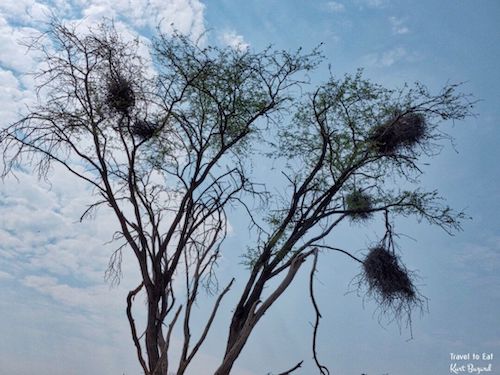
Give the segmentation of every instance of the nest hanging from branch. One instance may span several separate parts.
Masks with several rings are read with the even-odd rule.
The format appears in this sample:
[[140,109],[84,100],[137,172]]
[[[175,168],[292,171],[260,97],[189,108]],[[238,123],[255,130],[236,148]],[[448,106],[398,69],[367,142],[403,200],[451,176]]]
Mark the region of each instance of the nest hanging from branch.
[[158,129],[158,125],[159,124],[144,120],[136,120],[133,124],[131,128],[131,134],[141,139],[148,139],[154,136],[156,132]]
[[397,256],[392,251],[388,250],[381,246],[370,249],[363,263],[364,274],[369,290],[380,295],[384,299],[410,299],[415,297],[416,292],[407,270],[401,265]]
[[107,85],[107,102],[110,107],[115,110],[121,113],[127,113],[135,104],[135,94],[131,82],[123,77],[119,76],[110,79]]
[[410,149],[425,140],[428,129],[425,118],[422,114],[410,112],[405,114],[397,113],[386,122],[373,128],[369,138],[376,152],[383,154],[393,154],[404,149]]
[[366,220],[372,217],[372,211],[371,213],[372,205],[372,200],[370,195],[365,193],[358,189],[356,189],[349,193],[346,197],[346,204],[351,220],[355,221],[359,221]]
[[358,278],[358,289],[366,289],[366,296],[373,299],[379,306],[382,316],[389,314],[395,320],[399,323],[403,320],[406,320],[406,325],[411,327],[411,313],[416,309],[423,310],[425,297],[421,296],[414,284],[414,274],[406,269],[406,267],[400,263],[399,257],[392,251],[381,245],[378,245],[370,249],[363,262],[362,267],[362,271]]

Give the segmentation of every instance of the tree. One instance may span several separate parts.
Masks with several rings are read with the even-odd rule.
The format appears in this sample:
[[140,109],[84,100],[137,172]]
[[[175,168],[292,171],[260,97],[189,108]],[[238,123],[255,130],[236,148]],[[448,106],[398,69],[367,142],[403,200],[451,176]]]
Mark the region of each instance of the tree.
[[[316,338],[321,315],[314,294],[314,275],[319,256],[326,252],[341,252],[362,265],[357,284],[379,303],[383,311],[409,323],[412,311],[424,302],[402,262],[394,246],[394,221],[397,216],[416,216],[449,232],[459,229],[464,214],[445,206],[437,193],[418,189],[419,159],[422,155],[432,156],[439,152],[437,141],[446,137],[437,127],[441,120],[457,120],[472,115],[470,97],[457,92],[457,85],[448,85],[435,95],[421,84],[392,91],[364,79],[361,71],[338,79],[332,76],[311,91],[307,73],[316,69],[323,58],[318,49],[309,53],[266,50],[258,53],[214,47],[200,47],[183,35],[159,35],[151,46],[151,62],[139,53],[140,42],[125,42],[109,22],[83,33],[54,20],[47,32],[30,45],[42,52],[44,65],[37,75],[39,101],[19,121],[4,128],[0,134],[4,178],[23,164],[46,178],[55,162],[93,188],[96,200],[83,212],[82,219],[101,206],[113,210],[121,229],[112,237],[117,245],[106,274],[112,280],[119,280],[122,251],[132,251],[136,256],[143,280],[128,294],[126,311],[139,363],[146,375],[174,373],[183,375],[207,337],[224,296],[230,291],[234,280],[217,289],[216,266],[226,236],[229,208],[238,208],[247,214],[255,238],[245,255],[249,278],[240,293],[229,324],[225,352],[215,375],[229,374],[257,323],[286,290],[307,261],[312,263],[310,274],[310,298],[316,314],[313,336],[313,357],[321,374],[329,373],[316,356]],[[363,259],[332,245],[334,231],[342,222],[351,221],[367,225],[378,217],[385,223],[385,232]],[[207,313],[204,329],[195,337],[191,331],[192,309],[204,287],[216,294],[212,310]],[[271,159],[283,176],[274,194],[269,187],[274,181],[258,182],[251,168],[252,163],[264,164]],[[142,289],[147,297],[147,318],[142,335],[131,310],[134,298]],[[170,340],[177,325],[184,339],[178,364],[171,361]],[[301,367],[301,362],[285,372],[290,373]],[[184,279],[184,287],[173,281]]]

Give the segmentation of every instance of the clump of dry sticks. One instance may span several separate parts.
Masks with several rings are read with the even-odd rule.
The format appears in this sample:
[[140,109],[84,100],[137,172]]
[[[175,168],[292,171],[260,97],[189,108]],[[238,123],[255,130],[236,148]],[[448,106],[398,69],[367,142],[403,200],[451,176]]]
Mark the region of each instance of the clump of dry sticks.
[[131,108],[135,105],[135,94],[133,89],[132,84],[129,80],[119,75],[108,80],[107,87],[107,101],[109,106],[116,111],[122,113],[128,113]]
[[387,314],[399,322],[405,319],[407,325],[411,325],[411,312],[417,309],[422,310],[424,302],[423,298],[418,291],[414,283],[415,275],[402,264],[393,250],[389,249],[382,245],[378,245],[370,249],[362,263],[362,271],[358,278],[358,288],[362,289],[366,289],[366,296],[376,301],[383,315]]
[[136,136],[140,139],[148,139],[154,136],[154,135],[158,129],[158,124],[150,121],[144,120],[136,120],[133,124],[131,128],[131,131],[132,135]]
[[382,124],[374,127],[369,136],[369,140],[372,144],[376,152],[383,154],[395,154],[405,149],[410,149],[426,140],[428,134],[428,128],[425,117],[421,113],[408,112],[406,113],[398,111]]

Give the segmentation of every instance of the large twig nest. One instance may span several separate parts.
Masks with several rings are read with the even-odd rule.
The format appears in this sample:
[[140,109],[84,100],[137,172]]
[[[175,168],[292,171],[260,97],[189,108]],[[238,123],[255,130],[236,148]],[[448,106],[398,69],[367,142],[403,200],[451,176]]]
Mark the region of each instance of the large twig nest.
[[133,125],[132,124],[131,131],[132,135],[136,136],[141,139],[148,139],[154,136],[156,131],[158,130],[158,125],[159,124],[144,120],[136,120]]
[[135,96],[134,91],[132,85],[130,81],[120,76],[113,78],[109,80],[107,87],[107,101],[109,106],[115,110],[122,113],[127,113],[135,104]]
[[427,126],[425,118],[422,114],[410,112],[411,113],[397,113],[383,124],[374,127],[369,137],[369,141],[371,141],[375,150],[379,153],[384,154],[393,154],[403,149],[410,149],[424,140],[427,132]]
[[416,309],[423,310],[424,299],[418,291],[413,282],[414,274],[406,269],[406,267],[400,263],[399,257],[392,251],[380,245],[370,249],[364,260],[362,265],[363,269],[361,274],[358,277],[358,287],[366,290],[366,296],[373,299],[379,306],[382,316],[388,315],[399,322],[406,319],[406,324],[411,326],[411,313]]
[[356,189],[347,195],[345,200],[347,208],[350,218],[355,221],[360,221],[368,219],[372,216],[372,200],[371,196],[358,189]]
[[407,271],[404,267],[399,264],[399,259],[392,251],[388,250],[381,246],[370,249],[363,263],[364,273],[369,289],[370,290],[380,295],[383,299],[412,298],[416,295],[413,284]]

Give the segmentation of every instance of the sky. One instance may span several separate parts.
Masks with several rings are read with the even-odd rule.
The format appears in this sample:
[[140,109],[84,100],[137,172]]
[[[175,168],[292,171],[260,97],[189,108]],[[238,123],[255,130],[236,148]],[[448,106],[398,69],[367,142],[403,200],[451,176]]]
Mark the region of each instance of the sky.
[[[51,11],[66,20],[93,26],[104,16],[114,18],[122,32],[149,38],[159,23],[165,33],[175,29],[209,43],[258,51],[270,45],[277,49],[294,50],[301,47],[309,51],[321,43],[326,62],[312,79],[320,81],[329,68],[338,77],[362,67],[367,77],[390,88],[420,80],[434,91],[450,82],[463,82],[462,90],[477,97],[476,117],[443,126],[456,140],[425,166],[421,184],[428,189],[438,189],[452,207],[465,210],[473,218],[464,223],[463,230],[451,237],[439,229],[410,220],[398,221],[398,231],[409,235],[400,239],[401,256],[409,269],[418,271],[420,291],[428,298],[428,312],[413,319],[413,340],[407,330],[378,322],[374,305],[350,292],[349,282],[360,270],[348,257],[332,254],[322,258],[317,275],[317,293],[323,317],[319,339],[319,356],[335,375],[449,374],[452,363],[492,367],[492,374],[500,374],[500,174],[498,169],[500,130],[500,2],[496,0],[397,1],[393,0],[315,1],[165,0],[1,0],[0,5],[0,126],[7,126],[34,98],[32,76],[24,74],[37,69],[37,56],[18,42],[42,29]],[[135,287],[139,278],[134,258],[125,255],[122,282],[114,287],[103,279],[113,245],[108,243],[117,226],[110,212],[100,210],[93,219],[79,223],[79,217],[92,198],[89,189],[56,167],[47,182],[23,170],[0,184],[0,374],[77,375],[140,374],[125,317],[125,297],[128,290]],[[314,317],[311,305],[304,302],[308,272],[304,272],[259,323],[233,370],[234,375],[252,375],[281,372],[304,359],[303,374],[313,374],[310,336]],[[217,366],[227,332],[227,319],[236,299],[238,283],[227,299],[203,350],[188,374],[205,375]],[[360,255],[376,237],[375,229],[352,226],[337,234],[336,242]],[[248,230],[237,215],[231,221],[232,232],[225,246],[245,251]],[[244,269],[240,266],[238,252],[227,254],[220,267],[222,273],[243,279]],[[462,361],[452,360],[451,354],[492,354],[494,359]]]

